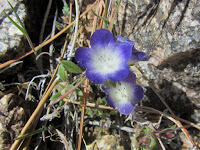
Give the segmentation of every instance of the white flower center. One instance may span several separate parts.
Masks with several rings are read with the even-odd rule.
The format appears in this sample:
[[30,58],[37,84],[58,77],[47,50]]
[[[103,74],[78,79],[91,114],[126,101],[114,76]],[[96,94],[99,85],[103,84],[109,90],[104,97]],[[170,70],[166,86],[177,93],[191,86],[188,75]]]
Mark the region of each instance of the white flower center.
[[133,91],[134,91],[133,87],[129,84],[125,82],[121,82],[121,84],[117,83],[116,86],[117,87],[113,87],[110,89],[110,93],[109,93],[112,99],[115,103],[123,103],[129,101],[131,101],[133,98]]
[[113,73],[114,72],[118,70],[122,61],[120,54],[116,52],[112,52],[114,51],[111,49],[104,49],[100,50],[94,53],[92,60],[92,66],[95,72],[97,72],[104,75],[105,74]]

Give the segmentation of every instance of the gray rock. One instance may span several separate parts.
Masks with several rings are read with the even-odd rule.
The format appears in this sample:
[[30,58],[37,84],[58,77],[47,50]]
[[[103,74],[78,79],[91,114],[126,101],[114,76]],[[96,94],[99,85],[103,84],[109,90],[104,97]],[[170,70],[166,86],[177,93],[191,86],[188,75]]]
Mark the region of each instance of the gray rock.
[[[150,55],[150,60],[147,62],[138,62],[136,65],[148,79],[148,80],[153,82],[164,98],[169,102],[178,100],[176,104],[186,103],[183,105],[185,106],[187,102],[200,108],[200,52],[200,1],[194,0],[181,0],[183,1],[169,0],[122,0],[119,10],[115,28],[117,32],[117,34],[128,38],[135,41],[135,48]],[[140,80],[142,85],[148,87],[148,83],[141,78]],[[173,93],[173,96],[169,95]]]
[[1,150],[5,150],[9,149],[11,145],[14,141],[14,137],[15,139],[20,133],[25,124],[26,120],[26,119],[28,116],[26,112],[25,111],[27,108],[24,100],[18,96],[13,94],[7,94],[9,95],[4,95],[0,100],[0,113],[1,111],[0,118],[0,148]]
[[[16,18],[12,10],[6,0],[0,0],[0,41],[0,62],[3,62],[11,59],[16,57],[16,55],[20,55],[24,53],[24,50],[21,46],[19,49],[19,45],[23,36],[23,33],[13,24],[10,21],[6,16],[4,13],[4,11],[15,21],[17,22]],[[17,0],[12,0],[10,1],[9,1],[16,11],[22,21],[23,22],[26,15],[25,8],[24,4]]]

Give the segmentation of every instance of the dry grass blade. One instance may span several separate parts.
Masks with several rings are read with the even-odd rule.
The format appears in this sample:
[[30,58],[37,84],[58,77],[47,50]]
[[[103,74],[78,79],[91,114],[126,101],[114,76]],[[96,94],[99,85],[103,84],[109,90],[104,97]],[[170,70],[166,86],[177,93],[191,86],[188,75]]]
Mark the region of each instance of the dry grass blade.
[[64,144],[65,150],[72,150],[72,148],[68,142],[64,134],[57,129],[56,128],[56,132],[57,132],[59,137],[60,137],[62,143]]

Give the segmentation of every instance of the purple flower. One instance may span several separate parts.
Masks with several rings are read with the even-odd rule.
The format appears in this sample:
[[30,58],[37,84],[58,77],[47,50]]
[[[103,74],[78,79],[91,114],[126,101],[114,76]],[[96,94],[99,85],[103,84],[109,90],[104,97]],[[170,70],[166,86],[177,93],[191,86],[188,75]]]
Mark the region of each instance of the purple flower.
[[108,78],[109,79],[113,81],[119,81],[123,80],[128,76],[129,72],[129,68],[127,64],[126,64],[130,58],[132,53],[132,45],[129,44],[125,42],[117,44],[116,45],[112,35],[108,30],[104,29],[100,29],[96,31],[95,31],[92,36],[90,40],[90,42],[91,48],[85,47],[81,47],[76,50],[75,55],[75,59],[79,65],[85,68],[87,68],[86,73],[86,77],[90,80],[97,84],[101,84],[105,82]]
[[125,43],[130,44],[132,47],[132,55],[130,59],[127,63],[129,65],[131,65],[135,63],[136,62],[141,61],[145,61],[149,60],[149,57],[146,53],[142,52],[139,51],[135,49],[134,45],[134,41],[132,41],[120,36],[117,36],[116,39],[116,44]]
[[102,86],[102,89],[106,92],[107,96],[107,99],[106,99],[109,105],[114,108],[118,108],[118,110],[121,114],[128,115],[133,111],[135,107],[134,102],[138,102],[141,100],[142,100],[144,92],[142,87],[136,84],[136,75],[132,72],[130,72],[127,78],[119,83],[116,83],[116,85],[114,88],[113,86],[107,87]]

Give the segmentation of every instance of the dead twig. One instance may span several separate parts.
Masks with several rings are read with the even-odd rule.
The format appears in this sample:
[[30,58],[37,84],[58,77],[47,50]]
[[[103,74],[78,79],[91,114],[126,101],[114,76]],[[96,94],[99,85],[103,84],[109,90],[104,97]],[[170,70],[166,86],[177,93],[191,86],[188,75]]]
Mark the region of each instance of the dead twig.
[[[85,110],[87,101],[89,94],[89,90],[88,92],[87,88],[84,88],[83,95],[84,93],[83,97],[83,101],[81,113],[81,118],[80,122],[79,135],[78,142],[78,146],[77,150],[80,150],[81,148],[82,134],[83,129],[83,125]],[[87,78],[85,81],[85,86],[87,87],[89,85],[89,81]]]

